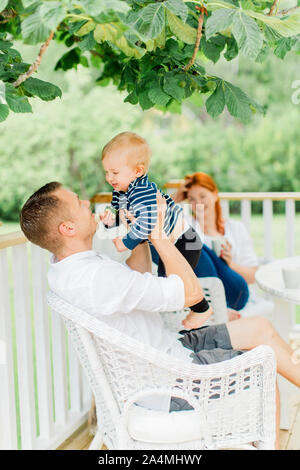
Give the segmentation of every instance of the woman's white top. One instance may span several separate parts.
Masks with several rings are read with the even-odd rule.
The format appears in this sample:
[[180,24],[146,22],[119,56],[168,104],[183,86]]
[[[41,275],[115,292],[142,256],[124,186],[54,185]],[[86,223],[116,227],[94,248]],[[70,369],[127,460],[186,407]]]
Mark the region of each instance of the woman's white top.
[[[249,267],[258,266],[258,260],[253,245],[252,239],[248,231],[242,222],[231,219],[227,219],[225,222],[225,238],[229,241],[232,246],[232,258],[234,263]],[[203,243],[204,243],[210,248],[212,248],[212,241],[213,237],[203,234],[199,223],[195,218],[191,217],[190,223],[200,236]]]

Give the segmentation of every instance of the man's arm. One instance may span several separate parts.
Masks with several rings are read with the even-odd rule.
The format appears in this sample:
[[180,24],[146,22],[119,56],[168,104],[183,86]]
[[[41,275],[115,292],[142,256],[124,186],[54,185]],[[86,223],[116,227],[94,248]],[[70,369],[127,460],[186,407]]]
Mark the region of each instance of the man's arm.
[[130,257],[126,261],[127,265],[132,269],[138,271],[142,273],[148,272],[152,273],[152,261],[151,254],[149,246],[147,242],[141,243],[135,247],[132,251]]
[[157,223],[149,238],[157,251],[164,264],[167,276],[174,274],[178,275],[182,280],[184,284],[185,302],[184,306],[189,307],[201,301],[204,297],[202,288],[193,270],[187,261],[171,241],[167,237],[163,230],[165,203],[163,198],[159,193],[157,197],[158,203],[158,216]]

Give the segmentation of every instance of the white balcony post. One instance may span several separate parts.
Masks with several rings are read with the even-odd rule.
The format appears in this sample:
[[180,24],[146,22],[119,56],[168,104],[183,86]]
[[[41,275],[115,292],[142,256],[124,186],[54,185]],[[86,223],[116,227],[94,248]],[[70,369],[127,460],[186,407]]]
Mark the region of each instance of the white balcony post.
[[251,201],[249,200],[242,200],[241,203],[241,213],[242,221],[246,227],[250,235],[251,231]]
[[29,290],[27,244],[23,244],[12,247],[13,255],[14,300],[17,350],[18,366],[18,375],[21,427],[21,432],[22,450],[33,449],[36,436],[35,402],[34,397],[33,363],[32,342],[32,335]]
[[45,251],[35,245],[31,245],[32,267],[32,281],[34,313],[35,336],[36,352],[37,378],[39,416],[39,424],[40,438],[48,440],[51,438],[53,423],[53,403],[51,386],[50,351],[50,339],[48,316],[48,309],[46,301],[47,284],[46,271],[46,264]]
[[0,342],[0,430],[0,450],[13,450],[17,449],[17,438],[16,417],[15,394],[13,354],[12,336],[11,313],[9,298],[8,268],[7,251],[3,248],[0,252]]
[[293,200],[286,200],[285,204],[286,208],[286,254],[289,258],[289,256],[293,256],[295,253],[295,201]]
[[264,256],[268,259],[272,259],[272,227],[273,207],[272,200],[270,199],[266,199],[264,200],[263,201],[263,207],[264,229]]
[[221,202],[222,214],[224,219],[228,219],[230,215],[229,201],[227,200],[221,200]]

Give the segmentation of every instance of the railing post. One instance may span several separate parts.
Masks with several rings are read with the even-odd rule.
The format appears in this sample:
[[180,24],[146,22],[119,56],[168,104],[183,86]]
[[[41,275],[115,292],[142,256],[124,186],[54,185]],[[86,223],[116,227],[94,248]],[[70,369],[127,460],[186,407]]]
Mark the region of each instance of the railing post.
[[22,450],[34,449],[34,442],[36,438],[36,426],[35,411],[34,390],[33,367],[32,335],[29,290],[28,269],[27,244],[12,247],[13,254],[14,301],[18,366],[19,399],[20,403],[21,432]]
[[266,199],[264,200],[263,201],[263,207],[264,229],[264,256],[269,260],[273,259],[272,258],[272,227],[273,207],[272,200],[270,199]]
[[48,440],[51,438],[53,423],[53,405],[51,385],[50,352],[48,309],[46,301],[47,282],[46,273],[46,266],[45,251],[35,245],[31,245],[32,273],[32,280],[34,315],[36,353],[37,375],[38,402],[39,416],[39,424],[40,438]]
[[295,252],[295,201],[293,200],[287,200],[285,201],[286,213],[286,252],[287,256],[293,256]]
[[221,203],[222,213],[225,220],[229,218],[230,217],[229,200],[222,200],[221,198]]
[[7,251],[3,248],[0,252],[0,342],[0,430],[0,450],[17,450],[17,444],[16,410],[15,401],[15,395],[14,372],[13,356],[12,335],[11,312],[9,298],[9,285],[8,280],[9,276],[8,271]]
[[251,231],[251,201],[249,200],[242,200],[241,203],[241,213],[242,221],[246,227],[250,235]]

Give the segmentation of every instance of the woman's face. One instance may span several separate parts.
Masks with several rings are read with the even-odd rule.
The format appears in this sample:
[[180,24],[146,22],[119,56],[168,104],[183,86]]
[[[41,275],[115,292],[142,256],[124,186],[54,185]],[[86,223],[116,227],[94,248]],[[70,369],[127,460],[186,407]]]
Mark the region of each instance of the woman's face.
[[215,203],[218,197],[217,193],[211,191],[205,188],[198,185],[195,185],[189,188],[187,192],[188,200],[191,205],[193,214],[197,217],[201,214],[203,215],[204,210],[204,217],[208,212],[215,211]]

